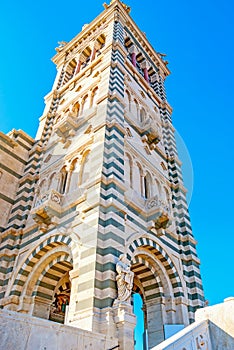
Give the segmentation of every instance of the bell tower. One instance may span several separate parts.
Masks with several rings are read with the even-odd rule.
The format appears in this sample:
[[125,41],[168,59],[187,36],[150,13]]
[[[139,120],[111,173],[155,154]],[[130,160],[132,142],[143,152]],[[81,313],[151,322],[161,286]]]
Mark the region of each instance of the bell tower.
[[181,170],[181,163],[178,157],[171,115],[172,109],[167,100],[164,82],[170,72],[164,57],[155,50],[130,16],[130,8],[119,0],[112,0],[102,13],[89,24],[85,25],[80,33],[69,42],[61,42],[53,59],[57,73],[51,92],[45,97],[45,108],[35,141],[21,131],[8,133],[3,140],[12,150],[22,161],[15,180],[15,191],[7,205],[8,211],[1,225],[1,307],[96,332],[115,336],[119,338],[120,349],[134,349],[133,334],[136,320],[131,306],[132,294],[137,293],[142,297],[147,341],[150,349],[164,340],[164,326],[178,324],[186,326],[194,320],[194,311],[204,305],[204,300],[195,240],[192,234]]

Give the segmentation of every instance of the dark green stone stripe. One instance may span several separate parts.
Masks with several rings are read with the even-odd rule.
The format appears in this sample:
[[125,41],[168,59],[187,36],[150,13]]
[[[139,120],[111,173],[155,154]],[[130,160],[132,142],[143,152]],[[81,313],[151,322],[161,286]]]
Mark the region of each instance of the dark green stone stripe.
[[1,145],[0,144],[0,149],[6,153],[7,155],[12,157],[23,164],[26,165],[27,163],[26,161],[18,156],[14,153],[10,151]]
[[8,197],[1,193],[0,194],[0,198],[5,201],[9,203],[10,204],[14,204],[14,200]]
[[0,164],[0,168],[1,168],[10,174],[19,179],[22,177],[22,176],[6,166],[2,164]]

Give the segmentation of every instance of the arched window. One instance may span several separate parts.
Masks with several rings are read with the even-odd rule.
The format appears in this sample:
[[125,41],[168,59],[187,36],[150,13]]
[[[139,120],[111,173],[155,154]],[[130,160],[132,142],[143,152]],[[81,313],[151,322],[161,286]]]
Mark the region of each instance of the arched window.
[[145,335],[145,319],[143,303],[143,299],[141,294],[136,292],[134,293],[133,294],[133,306],[134,314],[137,315],[137,320],[136,327],[134,331],[134,336],[135,346],[140,349],[141,347],[142,349],[142,343],[144,343],[143,338]]
[[73,107],[73,115],[77,117],[79,116],[80,110],[80,105],[77,101]]
[[156,191],[156,195],[157,193],[160,197],[161,193],[161,186],[159,180],[155,179]]
[[90,105],[91,107],[97,105],[98,88],[96,87],[93,91],[91,97],[91,101]]
[[145,122],[146,118],[146,113],[143,107],[140,111],[140,122],[143,123]]
[[83,114],[87,111],[89,107],[88,102],[88,95],[87,95],[83,98],[82,103],[82,112]]
[[132,173],[133,169],[133,164],[131,156],[128,154],[126,154],[125,161],[125,178],[128,186],[132,187],[133,175]]
[[97,58],[101,53],[101,49],[105,46],[106,38],[104,34],[102,34],[97,38],[96,42],[97,46],[97,51],[95,50],[96,51],[95,54],[97,54]]
[[170,204],[171,200],[171,198],[168,190],[165,186],[164,188],[165,194],[165,198],[168,204]]
[[136,99],[134,99],[133,110],[134,115],[135,113],[135,117],[138,121],[139,111],[139,105]]
[[61,171],[60,174],[59,190],[60,193],[63,194],[65,193],[67,182],[67,174],[68,176],[67,171],[65,166],[64,166]]
[[141,165],[137,162],[135,167],[134,168],[135,172],[134,170],[133,187],[141,196],[144,196],[143,191],[143,171]]
[[161,113],[159,111],[159,109],[156,105],[154,108],[154,112],[157,114]]
[[144,177],[144,191],[143,196],[147,199],[149,199],[152,195],[152,182],[151,175],[147,172],[145,176]]
[[80,56],[82,58],[81,60],[82,64],[81,65],[81,69],[85,68],[89,63],[91,58],[91,53],[92,51],[90,47],[89,46],[85,48],[85,51],[84,49]]
[[82,162],[81,164],[80,181],[79,180],[80,184],[81,184],[85,183],[90,177],[90,171],[91,173],[90,165],[91,167],[90,160],[90,151],[87,151],[83,156]]
[[47,183],[46,179],[43,179],[40,183],[39,188],[40,194],[41,194],[45,193],[48,187],[48,181]]
[[69,189],[69,191],[73,191],[73,190],[77,189],[79,180],[79,163],[77,158],[75,159],[74,159],[70,167],[71,175]]
[[63,85],[69,81],[73,76],[74,75],[77,64],[76,60],[74,59],[72,59],[67,65],[65,72],[64,72],[62,84]]
[[129,91],[126,90],[127,99],[128,107],[128,111],[131,112],[131,96],[129,92]]
[[57,179],[57,175],[58,174],[54,173],[49,177],[48,185],[48,189],[52,189],[57,190],[57,184],[58,186]]

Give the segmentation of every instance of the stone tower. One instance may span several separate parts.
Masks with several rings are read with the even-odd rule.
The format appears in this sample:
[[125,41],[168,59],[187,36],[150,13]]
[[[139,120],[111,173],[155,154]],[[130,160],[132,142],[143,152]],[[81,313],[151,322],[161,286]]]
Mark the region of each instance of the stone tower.
[[[105,10],[68,43],[61,43],[53,60],[57,68],[57,74],[52,90],[45,98],[46,105],[35,140],[20,130],[0,135],[1,150],[0,195],[1,216],[0,221],[1,237],[0,304],[3,308],[97,332],[117,335],[121,349],[133,349],[133,335],[135,320],[130,300],[123,297],[119,289],[129,286],[130,293],[140,293],[143,303],[145,327],[150,348],[164,340],[164,324],[180,324],[187,325],[194,320],[194,310],[203,306],[204,302],[195,240],[192,235],[184,188],[171,118],[172,110],[166,99],[164,81],[170,73],[162,56],[155,51],[129,15],[130,8],[118,0],[112,0],[109,5],[104,4]],[[131,268],[126,272],[116,272],[116,267],[120,261],[123,257],[122,267]],[[130,271],[134,281],[128,285],[125,279]]]

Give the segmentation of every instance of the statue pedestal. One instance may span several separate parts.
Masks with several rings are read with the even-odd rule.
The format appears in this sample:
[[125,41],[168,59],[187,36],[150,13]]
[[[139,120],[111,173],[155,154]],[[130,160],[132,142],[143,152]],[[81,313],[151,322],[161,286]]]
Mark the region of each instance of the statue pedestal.
[[113,308],[114,320],[116,325],[118,338],[119,342],[119,350],[127,350],[134,349],[134,330],[136,323],[136,317],[133,313],[132,311],[132,307],[129,303],[125,302],[117,301],[117,299],[114,303]]

